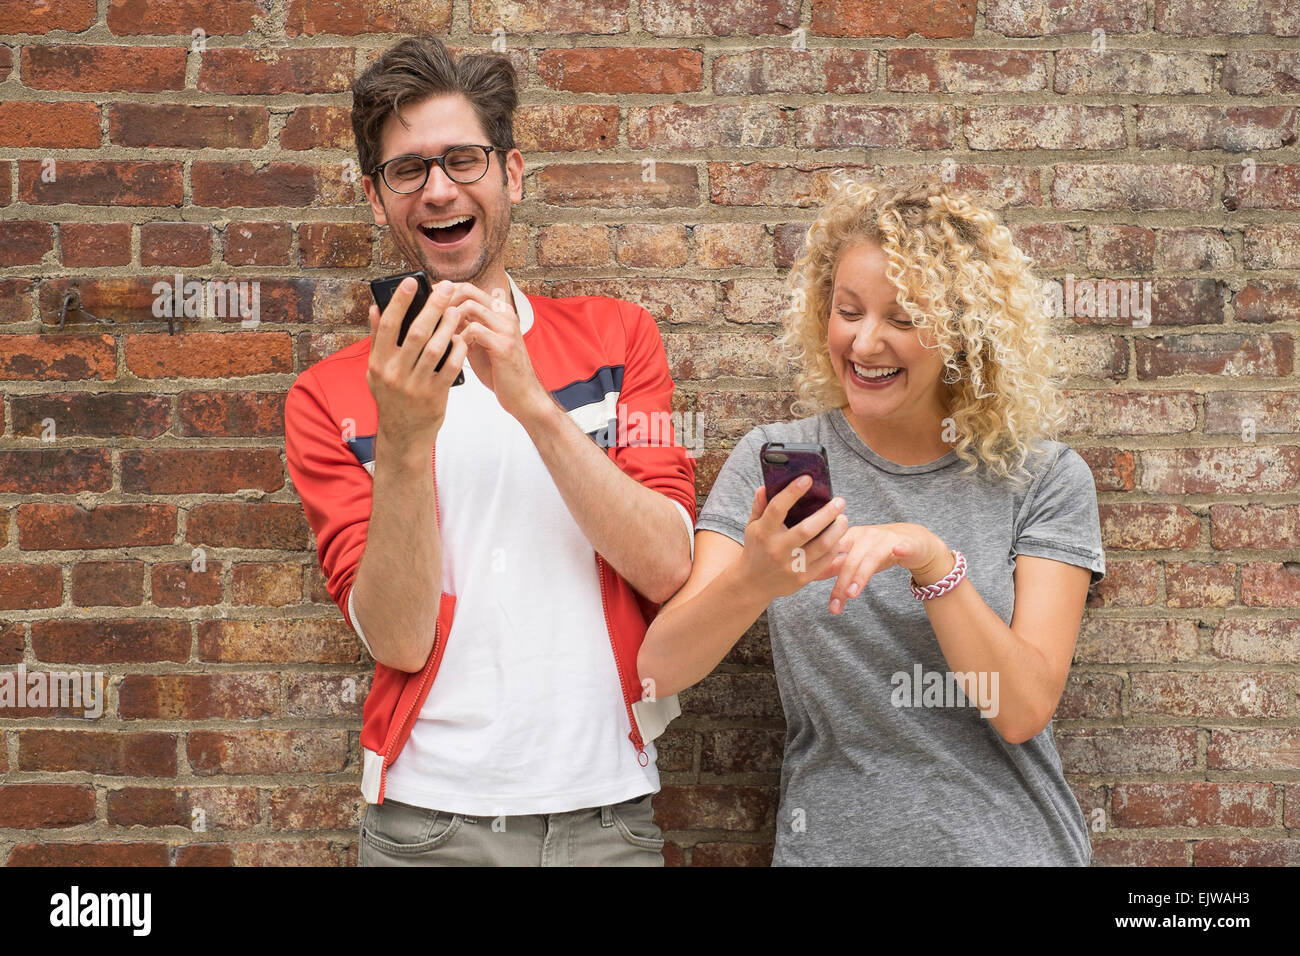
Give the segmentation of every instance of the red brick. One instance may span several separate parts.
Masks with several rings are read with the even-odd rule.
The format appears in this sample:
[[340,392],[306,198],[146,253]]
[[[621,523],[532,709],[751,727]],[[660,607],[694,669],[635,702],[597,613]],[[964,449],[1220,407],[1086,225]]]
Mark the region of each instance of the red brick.
[[1052,189],[1052,204],[1059,209],[1114,210],[1122,209],[1137,212],[1166,209],[1209,210],[1216,170],[1214,166],[1173,163],[1149,164],[1117,163],[1096,163],[1090,164],[1056,163]]
[[261,374],[286,373],[293,370],[289,336],[285,333],[265,332],[190,332],[178,335],[129,334],[124,337],[125,362],[132,373],[142,378],[233,378]]
[[0,240],[0,266],[7,267],[39,264],[54,247],[54,227],[49,223],[38,221],[10,221],[5,224],[4,236]]
[[1242,605],[1276,607],[1300,607],[1300,563],[1259,562],[1242,565]]
[[[351,124],[351,111],[345,107],[323,106],[305,106],[296,108],[288,117],[280,136],[280,147],[287,150],[334,149],[355,150],[355,144]],[[516,136],[519,136],[520,110],[516,115]],[[615,107],[615,127],[617,124],[617,108]]]
[[1121,714],[1120,697],[1123,680],[1119,675],[1071,672],[1057,709],[1053,716],[1053,720],[1119,718]]
[[342,223],[313,222],[301,224],[298,228],[298,238],[303,266],[310,268],[334,268],[363,267],[370,264],[373,238],[373,227],[366,223]]
[[1075,661],[1090,663],[1169,662],[1190,660],[1196,656],[1199,644],[1198,633],[1194,621],[1183,619],[1164,620],[1156,619],[1129,620],[1117,618],[1102,618],[1088,617],[1083,621],[1075,651]]
[[1089,268],[1098,272],[1113,270],[1129,270],[1148,271],[1153,269],[1156,237],[1154,229],[1138,226],[1105,224],[1086,227],[1087,246],[1086,261]]
[[1296,540],[1300,540],[1300,505],[1272,507],[1264,505],[1237,505],[1217,504],[1210,507],[1211,530],[1210,541],[1215,549],[1249,548],[1254,549],[1293,548]]
[[427,0],[390,0],[383,4],[374,4],[358,0],[288,0],[285,31],[288,36],[327,34],[343,35],[429,33],[444,33],[450,29],[451,0],[440,0],[432,3]]
[[1115,824],[1122,827],[1202,827],[1221,826],[1244,827],[1267,827],[1272,825],[1275,804],[1273,784],[1264,783],[1226,783],[1192,781],[1184,783],[1156,784],[1119,783],[1115,787],[1113,800]]
[[[292,672],[285,675],[284,716],[316,719],[325,718],[346,718],[360,720],[363,715],[364,702],[369,692],[371,682],[369,677],[358,678],[351,675]],[[666,769],[660,764],[660,770]]]
[[57,44],[24,46],[21,52],[22,83],[30,89],[88,92],[147,92],[180,91],[185,87],[186,48],[181,46],[159,46],[137,47],[106,45]]
[[1116,3],[1112,0],[1077,0],[1071,3],[1051,2],[1025,2],[1021,0],[989,0],[986,10],[986,29],[1007,36],[1027,36],[1032,37],[1074,33],[1089,33],[1097,27],[1110,34],[1134,33],[1146,30],[1146,3],[1131,0]]
[[159,675],[127,674],[119,686],[119,716],[124,719],[148,719],[193,721],[213,719],[254,720],[279,717],[279,676],[272,674],[171,674]]
[[1247,226],[1244,235],[1244,264],[1246,269],[1300,269],[1300,224],[1284,223],[1275,225]]
[[703,53],[699,50],[683,49],[599,47],[543,50],[537,56],[537,77],[549,87],[570,92],[594,92],[607,94],[630,93],[670,94],[702,90]]
[[29,771],[77,771],[120,776],[175,777],[177,768],[176,747],[177,735],[173,733],[108,731],[21,730],[16,732],[19,756],[18,769]]
[[1197,394],[1191,390],[1148,391],[1126,390],[1066,389],[1063,393],[1067,410],[1066,434],[1083,435],[1122,435],[1173,434],[1195,430],[1197,423]]
[[1198,227],[1174,228],[1163,228],[1159,232],[1159,259],[1163,268],[1173,270],[1226,270],[1236,267],[1236,257],[1228,238],[1222,230]]
[[1065,774],[1176,773],[1197,769],[1197,730],[1193,728],[1165,727],[1122,727],[1112,728],[1057,730],[1055,735],[1057,747]]
[[1070,104],[1066,105],[996,106],[965,109],[962,114],[963,131],[971,150],[1059,150],[1080,149],[1097,150],[1122,149],[1127,145],[1122,106],[1088,106]]
[[1110,48],[1103,51],[1083,47],[1076,49],[1057,49],[1055,58],[1054,92],[1062,94],[1126,94],[1147,96],[1168,95],[1207,94],[1211,91],[1214,68],[1212,58],[1208,54],[1182,50],[1164,52]]
[[78,606],[138,606],[143,600],[143,581],[144,561],[86,561],[77,563],[72,569],[71,582],[72,603]]
[[0,0],[0,34],[26,34],[41,35],[56,31],[81,32],[97,22],[97,0],[16,0]]
[[1135,339],[1138,378],[1144,380],[1177,375],[1221,376],[1225,377],[1288,376],[1292,374],[1294,354],[1293,339],[1288,335],[1249,335],[1227,333],[1223,334],[1184,334]]
[[36,829],[64,827],[93,823],[95,819],[95,792],[92,786],[45,784],[28,784],[14,783],[0,786],[0,827],[18,829]]
[[336,786],[302,787],[282,786],[272,792],[269,799],[270,823],[273,830],[318,830],[322,829],[357,830],[367,804],[355,786]]
[[293,227],[287,222],[230,222],[226,228],[224,258],[229,265],[290,265],[290,249]]
[[110,449],[41,448],[36,449],[0,450],[0,493],[30,494],[53,493],[71,493],[83,491],[106,492],[112,487],[112,463]]
[[200,92],[250,95],[340,93],[349,89],[353,78],[354,51],[347,47],[314,47],[299,49],[269,49],[211,48],[204,52],[196,86]]
[[1204,36],[1222,34],[1261,34],[1269,36],[1300,36],[1300,11],[1288,0],[1254,0],[1250,2],[1206,3],[1201,0],[1157,0],[1155,7],[1155,28],[1157,32],[1183,36]]
[[639,162],[594,164],[576,163],[555,164],[541,168],[534,175],[538,200],[554,206],[666,208],[698,205],[699,200],[699,173],[695,167],[682,164],[659,162],[654,166],[654,181],[642,181],[643,165]]
[[[242,841],[226,844],[194,844],[178,847],[176,866],[237,867],[280,867],[284,866],[337,867],[341,864],[334,843],[322,840],[303,840],[299,841],[272,841],[264,842]],[[356,867],[355,856],[347,865]]]
[[682,266],[687,261],[688,255],[686,227],[676,224],[629,223],[618,226],[616,235],[617,241],[616,259],[620,264],[643,268],[670,268]]
[[192,770],[196,775],[229,774],[325,773],[342,771],[346,765],[348,757],[348,733],[343,730],[305,729],[289,730],[191,731],[187,735],[186,756]]
[[[260,823],[259,797],[257,787],[200,787],[190,788],[156,787],[125,787],[107,791],[107,822],[114,826],[138,826],[155,827],[178,826],[194,830],[197,820],[202,819],[206,830],[248,829]],[[201,818],[195,815],[195,809],[204,811]]]
[[74,504],[26,504],[18,505],[17,520],[19,547],[24,550],[86,549],[172,544],[177,528],[177,511],[175,506],[156,504],[99,504],[91,511]]
[[1178,495],[1213,494],[1255,494],[1290,491],[1300,486],[1300,446],[1251,446],[1223,448],[1153,449],[1141,451],[1142,471],[1140,490],[1161,494]]
[[61,394],[14,395],[10,398],[14,431],[17,436],[40,437],[45,428],[45,419],[53,419],[56,438],[64,438],[74,436],[154,438],[166,431],[170,424],[171,396],[114,392],[96,393],[79,391]]
[[1246,182],[1246,167],[1239,165],[1229,165],[1225,171],[1226,182],[1222,206],[1231,211],[1242,209],[1300,209],[1300,199],[1296,196],[1300,187],[1300,164],[1255,164],[1253,168],[1254,181]]
[[692,849],[691,866],[752,867],[766,867],[771,865],[775,846],[770,843],[756,843],[706,842],[695,844]]
[[184,620],[161,618],[136,619],[124,618],[102,619],[44,620],[32,622],[32,646],[37,658],[42,661],[66,663],[138,663],[163,661],[184,662],[190,658],[190,627]]
[[489,34],[495,29],[499,28],[512,35],[536,33],[559,34],[573,33],[592,34],[622,33],[627,31],[629,0],[588,0],[580,4],[565,3],[561,4],[550,3],[543,0],[525,0],[507,5],[498,5],[489,0],[470,0],[471,27],[474,32]]
[[795,113],[795,146],[808,149],[843,148],[855,147],[928,150],[952,148],[959,120],[951,110],[943,106],[877,106],[850,104],[800,106]]
[[307,546],[310,530],[300,504],[296,502],[213,502],[190,507],[187,519],[186,540],[191,543],[217,547],[263,548],[290,550],[301,550]]
[[1124,839],[1101,839],[1093,841],[1093,866],[1154,867],[1166,867],[1187,866],[1187,842],[1178,840]]
[[754,831],[770,824],[775,810],[775,788],[732,785],[706,785],[674,786],[663,786],[654,799],[655,818],[663,831],[704,830]]
[[700,759],[700,774],[780,773],[784,750],[784,731],[743,728],[709,732],[702,735]]
[[1209,564],[1197,562],[1168,562],[1165,567],[1166,589],[1166,604],[1172,607],[1227,607],[1235,602],[1235,564]]
[[125,866],[164,867],[169,866],[169,848],[167,844],[136,842],[131,843],[111,842],[60,842],[35,844],[21,843],[14,846],[7,860],[7,866],[70,867],[121,867]]
[[338,617],[297,619],[275,618],[233,619],[213,619],[200,622],[198,628],[199,659],[206,661],[229,662],[279,662],[354,663],[359,661],[361,645],[347,622]]
[[1294,771],[1300,768],[1300,729],[1292,727],[1270,727],[1244,730],[1212,729],[1207,753],[1207,767],[1212,770],[1264,772],[1271,771]]
[[212,232],[207,223],[155,222],[141,225],[141,265],[199,266],[208,264],[211,260]]
[[1291,694],[1288,675],[1237,672],[1205,673],[1179,672],[1132,673],[1128,707],[1130,714],[1197,718],[1276,719],[1287,716]]
[[1223,150],[1233,152],[1250,152],[1275,149],[1291,145],[1296,139],[1296,108],[1280,106],[1256,106],[1137,105],[1137,147],[1145,149]]
[[718,95],[781,93],[866,93],[875,88],[875,51],[840,48],[823,48],[800,50],[762,48],[720,55],[713,61],[713,92]]
[[120,35],[190,34],[198,25],[208,36],[243,34],[254,30],[271,15],[271,0],[230,0],[217,4],[201,0],[111,0],[107,15],[107,24],[110,32]]
[[11,101],[0,105],[0,147],[32,148],[49,147],[61,149],[74,148],[98,148],[101,142],[99,106],[93,103],[66,102]]
[[199,437],[271,437],[282,436],[284,432],[284,393],[277,391],[231,391],[227,390],[205,391],[184,391],[178,396],[177,407],[178,435]]
[[981,49],[894,49],[886,52],[887,79],[885,88],[892,92],[917,93],[965,93],[1039,92],[1046,90],[1048,54],[1042,51]]
[[146,147],[173,147],[189,149],[222,148],[259,149],[267,144],[269,112],[265,107],[197,106],[174,104],[126,103],[111,105],[109,109],[109,136],[112,143],[123,146]]
[[194,204],[201,206],[226,207],[310,206],[318,193],[314,167],[295,163],[271,163],[259,171],[249,162],[216,162],[194,161],[191,172]]
[[287,562],[260,562],[256,563],[239,563],[232,567],[232,603],[236,605],[251,605],[277,607],[297,604],[302,600],[303,582],[303,565]]
[[1100,523],[1106,548],[1122,550],[1143,550],[1154,549],[1189,550],[1197,547],[1200,537],[1200,518],[1186,506],[1170,504],[1104,504],[1099,507]]
[[[32,314],[32,291],[35,287],[33,280],[22,278],[0,279],[0,324],[7,323],[28,321]],[[0,182],[0,189],[6,188]],[[0,339],[0,349],[4,340]],[[4,169],[0,169],[1,177]],[[0,356],[4,354],[1,349]],[[4,373],[0,372],[0,378]]]
[[1293,838],[1277,840],[1260,840],[1248,838],[1234,839],[1206,839],[1193,842],[1194,865],[1201,867],[1228,867],[1259,866],[1292,867],[1300,865],[1300,845]]
[[589,151],[615,148],[618,144],[619,107],[615,105],[583,104],[535,104],[521,107],[514,116],[514,131],[518,147],[525,153],[555,151]]
[[122,490],[127,493],[151,494],[232,493],[245,489],[273,491],[284,485],[284,470],[278,449],[246,449],[176,448],[172,449],[130,450],[121,452]]
[[1136,456],[1134,452],[1115,448],[1099,447],[1078,448],[1079,453],[1093,474],[1095,486],[1098,491],[1125,491],[1134,489],[1136,481]]
[[855,37],[890,37],[905,38],[914,33],[926,38],[973,37],[977,10],[975,0],[932,0],[928,3],[917,0],[890,5],[863,4],[852,0],[812,0],[811,34],[822,36]]
[[172,161],[148,161],[68,160],[60,159],[54,165],[55,182],[42,182],[43,160],[18,160],[18,196],[21,201],[37,204],[53,204],[72,203],[89,206],[181,206],[183,200],[181,163]]
[[0,610],[24,610],[56,607],[62,603],[62,572],[59,565],[0,564]]
[[665,323],[710,323],[715,306],[715,291],[712,283],[700,280],[632,279],[592,279],[558,280],[552,284],[549,294],[557,297],[606,295],[638,303],[648,310],[658,321]]
[[602,224],[559,223],[540,228],[537,241],[537,261],[540,266],[595,266],[607,264],[611,256],[611,246],[608,227]]
[[151,590],[151,603],[158,607],[195,607],[222,603],[223,589],[221,581],[223,562],[213,560],[205,563],[204,571],[193,570],[190,561],[172,562],[152,566],[150,570]]
[[1284,321],[1300,313],[1300,282],[1269,279],[1253,279],[1234,296],[1235,319],[1240,322],[1266,323]]
[[63,265],[73,267],[89,267],[127,265],[131,263],[131,235],[132,227],[130,223],[64,223],[59,225],[61,256]]
[[1257,50],[1229,50],[1224,57],[1220,83],[1222,89],[1230,94],[1254,96],[1300,92],[1300,50]]

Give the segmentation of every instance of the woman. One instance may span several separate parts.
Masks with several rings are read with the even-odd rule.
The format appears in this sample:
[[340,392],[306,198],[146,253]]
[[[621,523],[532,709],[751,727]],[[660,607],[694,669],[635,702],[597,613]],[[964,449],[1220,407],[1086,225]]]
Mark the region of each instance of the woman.
[[[783,340],[797,363],[795,412],[820,409],[813,417],[754,428],[734,447],[697,521],[693,571],[686,585],[662,608],[647,634],[637,662],[643,683],[660,697],[704,678],[765,609],[787,727],[773,864],[1088,865],[1092,856],[1083,814],[1063,778],[1049,723],[1063,691],[1088,589],[1105,571],[1093,478],[1079,454],[1048,437],[1063,419],[1048,342],[1050,313],[1026,258],[992,216],[939,182],[892,189],[843,182],[815,224],[791,273],[792,299]],[[836,498],[790,530],[784,515],[811,483],[803,477],[767,501],[760,470],[759,449],[767,440],[824,445]]]

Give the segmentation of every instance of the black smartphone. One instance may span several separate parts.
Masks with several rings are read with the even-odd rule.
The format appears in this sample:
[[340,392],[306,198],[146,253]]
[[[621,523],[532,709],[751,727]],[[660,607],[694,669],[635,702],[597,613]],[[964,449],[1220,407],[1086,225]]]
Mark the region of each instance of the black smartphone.
[[[371,280],[370,285],[373,296],[382,314],[387,307],[398,285],[407,277],[413,277],[417,283],[417,289],[404,317],[397,336],[397,346],[402,345],[410,325],[422,310],[431,292],[431,287],[427,277],[423,271],[415,271]],[[450,343],[446,351],[435,367],[435,371],[440,370],[451,352]],[[463,369],[452,384],[457,385],[464,383]]]
[[832,500],[832,494],[828,464],[824,447],[819,444],[768,442],[760,448],[760,460],[768,503],[796,478],[806,474],[812,477],[813,483],[788,511],[785,520],[786,527],[792,527],[817,511]]

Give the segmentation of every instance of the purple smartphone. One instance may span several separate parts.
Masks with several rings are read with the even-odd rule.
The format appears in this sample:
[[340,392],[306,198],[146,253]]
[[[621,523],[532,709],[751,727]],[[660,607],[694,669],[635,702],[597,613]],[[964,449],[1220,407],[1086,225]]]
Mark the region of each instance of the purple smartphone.
[[760,449],[760,460],[768,503],[792,481],[804,474],[812,475],[813,483],[791,507],[785,518],[785,527],[792,527],[830,502],[832,495],[829,471],[824,447],[818,444],[767,442]]

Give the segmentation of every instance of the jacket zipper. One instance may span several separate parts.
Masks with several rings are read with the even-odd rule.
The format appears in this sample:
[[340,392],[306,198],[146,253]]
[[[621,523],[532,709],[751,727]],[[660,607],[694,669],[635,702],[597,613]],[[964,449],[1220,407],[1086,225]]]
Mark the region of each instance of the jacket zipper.
[[[425,685],[430,678],[436,656],[440,632],[439,622],[441,605],[441,587],[440,585],[438,612],[435,618],[435,638],[419,685],[410,705],[397,726],[397,734],[391,733],[381,769],[380,799],[382,800],[385,786],[387,768],[391,762],[393,748],[415,707],[415,701],[420,699]],[[431,465],[434,475],[435,521],[440,530],[440,517],[438,507],[436,485],[436,444],[431,452]]]
[[615,644],[609,616],[606,593],[604,569],[604,561],[597,552],[596,557],[599,578],[601,587],[602,607],[619,678],[620,688],[625,702],[631,730],[628,736],[637,751],[639,764],[643,767],[648,765],[649,759],[645,752],[644,742],[639,734],[631,700],[627,691],[622,664]]

